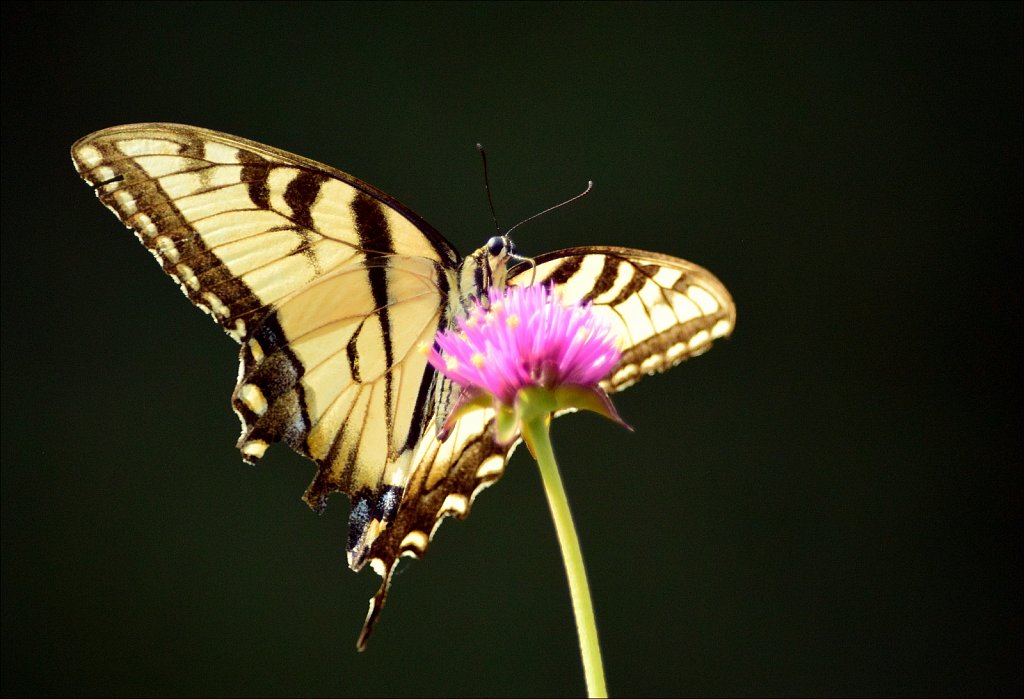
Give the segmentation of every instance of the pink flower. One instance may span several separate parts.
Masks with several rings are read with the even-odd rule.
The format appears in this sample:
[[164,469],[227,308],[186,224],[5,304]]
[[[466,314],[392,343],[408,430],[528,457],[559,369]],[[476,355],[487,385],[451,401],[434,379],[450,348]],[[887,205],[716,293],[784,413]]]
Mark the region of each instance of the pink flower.
[[[426,357],[434,367],[463,389],[441,436],[443,440],[454,420],[467,409],[492,405],[499,412],[517,412],[524,396],[537,394],[537,388],[548,392],[555,400],[549,412],[575,408],[594,410],[621,423],[607,396],[597,383],[612,373],[621,356],[611,329],[586,304],[564,303],[546,285],[489,289],[486,301],[476,300],[468,315],[457,319],[457,328],[440,332]],[[515,438],[514,432],[499,427],[499,441],[506,443]]]

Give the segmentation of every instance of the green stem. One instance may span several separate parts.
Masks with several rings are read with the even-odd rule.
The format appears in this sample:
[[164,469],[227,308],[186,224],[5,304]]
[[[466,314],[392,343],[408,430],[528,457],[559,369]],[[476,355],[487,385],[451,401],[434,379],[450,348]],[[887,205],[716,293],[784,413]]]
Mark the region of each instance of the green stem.
[[592,603],[581,551],[568,503],[549,437],[547,416],[525,421],[523,425],[523,435],[529,445],[538,463],[563,556],[574,610],[585,676],[589,697],[608,697],[607,693]]

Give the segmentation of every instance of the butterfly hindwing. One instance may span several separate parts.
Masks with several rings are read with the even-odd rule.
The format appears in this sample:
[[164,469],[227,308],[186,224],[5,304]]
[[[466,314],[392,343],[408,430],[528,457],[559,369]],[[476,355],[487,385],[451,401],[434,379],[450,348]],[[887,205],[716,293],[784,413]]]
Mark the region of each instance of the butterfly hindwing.
[[370,608],[357,644],[360,649],[365,646],[383,606],[399,556],[423,557],[444,517],[452,516],[462,519],[468,516],[473,502],[481,491],[495,482],[503,475],[506,461],[515,445],[504,447],[497,444],[493,437],[493,410],[480,410],[469,414],[457,422],[452,431],[443,442],[439,440],[435,429],[428,430],[414,460],[417,465],[407,485],[404,499],[394,519],[374,542],[367,555],[372,566],[383,578],[380,588],[370,602]]
[[[365,281],[366,271],[362,266],[348,266],[327,275],[278,304],[242,347],[242,371],[232,401],[245,426],[239,446],[250,461],[257,459],[271,442],[283,440],[322,466],[305,499],[316,509],[321,509],[329,492],[342,491],[351,494],[367,486],[402,485],[408,472],[412,453],[421,436],[429,378],[425,357],[416,347],[432,341],[442,314],[442,298],[436,290],[443,271],[426,258],[394,256],[380,262],[389,297],[379,300]],[[294,414],[293,405],[305,411],[303,430],[277,417]],[[287,319],[287,332],[281,331],[282,319]]]

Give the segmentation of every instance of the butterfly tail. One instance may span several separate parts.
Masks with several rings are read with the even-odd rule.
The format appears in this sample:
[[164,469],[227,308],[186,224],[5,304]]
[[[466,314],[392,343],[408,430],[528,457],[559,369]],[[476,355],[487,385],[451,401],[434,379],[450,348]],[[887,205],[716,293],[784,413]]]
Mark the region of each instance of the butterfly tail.
[[[387,597],[397,559],[393,561],[391,565],[386,566],[376,558],[371,563],[377,572],[381,574],[382,580],[380,587],[375,595],[370,599],[368,612],[356,643],[357,650],[361,652],[365,650],[370,637],[379,618]],[[375,565],[380,562],[380,566]]]

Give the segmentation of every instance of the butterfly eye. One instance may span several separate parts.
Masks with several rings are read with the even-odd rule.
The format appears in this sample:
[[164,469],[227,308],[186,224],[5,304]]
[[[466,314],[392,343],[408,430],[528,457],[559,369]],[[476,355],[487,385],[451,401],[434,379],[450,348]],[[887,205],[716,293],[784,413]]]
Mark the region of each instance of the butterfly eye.
[[511,244],[510,241],[507,246],[505,237],[500,236],[495,236],[489,239],[486,246],[490,255],[493,256],[497,256],[508,250]]

